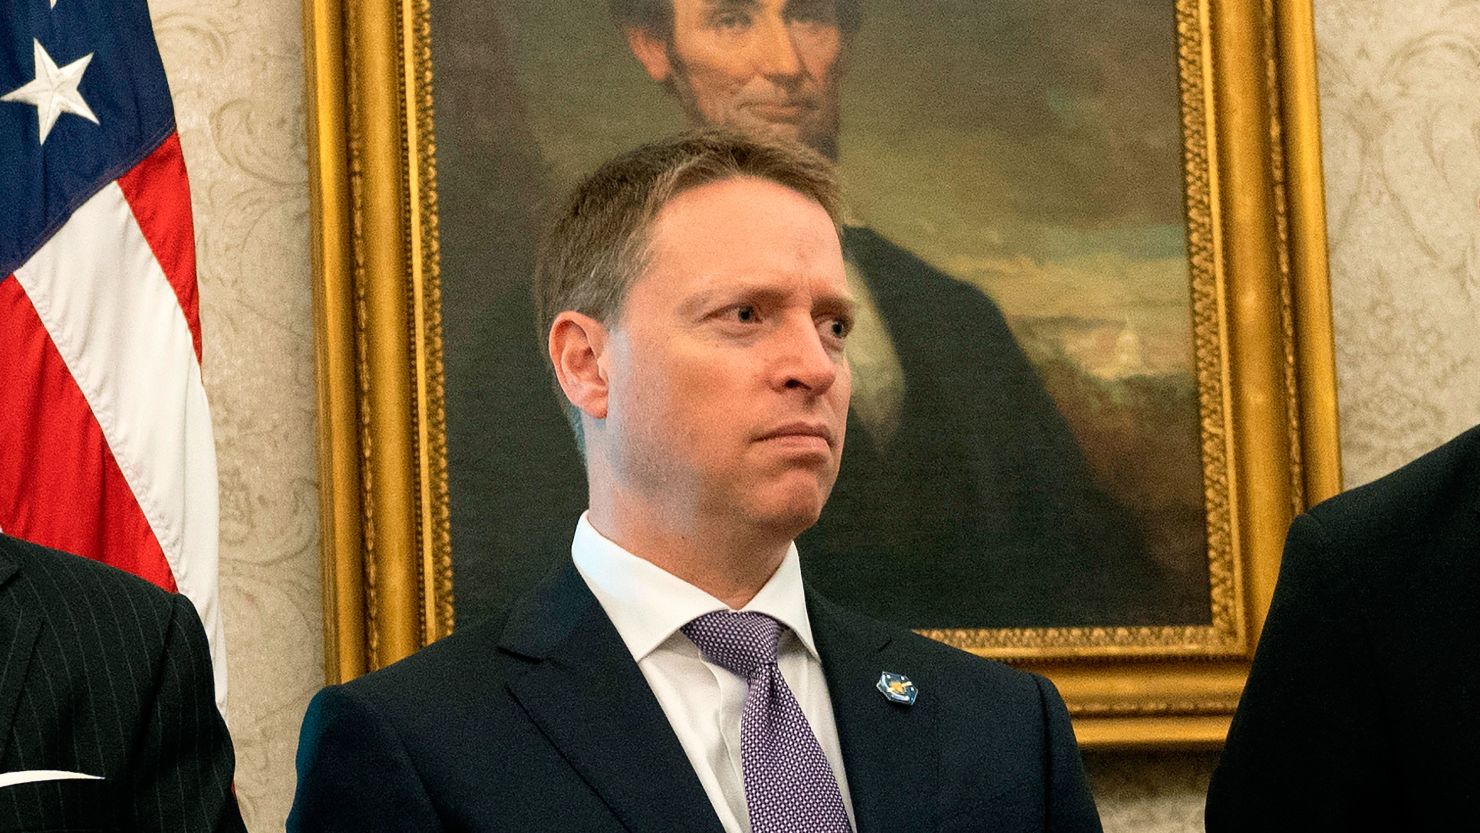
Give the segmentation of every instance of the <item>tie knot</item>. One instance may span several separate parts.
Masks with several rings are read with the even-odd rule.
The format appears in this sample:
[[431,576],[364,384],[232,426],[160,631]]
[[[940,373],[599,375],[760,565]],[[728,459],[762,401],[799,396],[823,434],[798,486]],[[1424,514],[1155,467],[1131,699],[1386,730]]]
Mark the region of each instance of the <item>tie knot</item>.
[[680,629],[695,643],[707,660],[741,676],[749,677],[757,668],[776,662],[778,641],[781,626],[778,621],[764,614],[751,612],[720,611],[697,617]]

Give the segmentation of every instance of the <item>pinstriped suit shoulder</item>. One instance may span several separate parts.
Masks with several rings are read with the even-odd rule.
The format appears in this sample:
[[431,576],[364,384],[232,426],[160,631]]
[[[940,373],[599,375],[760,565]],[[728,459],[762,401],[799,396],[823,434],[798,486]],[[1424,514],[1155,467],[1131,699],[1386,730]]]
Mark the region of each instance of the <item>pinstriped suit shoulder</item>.
[[215,708],[208,644],[194,608],[182,595],[170,594],[120,570],[0,535],[0,771],[57,770],[99,776],[103,778],[36,781],[0,788],[0,832],[25,830],[228,831],[244,830],[230,787],[234,761],[226,726]]

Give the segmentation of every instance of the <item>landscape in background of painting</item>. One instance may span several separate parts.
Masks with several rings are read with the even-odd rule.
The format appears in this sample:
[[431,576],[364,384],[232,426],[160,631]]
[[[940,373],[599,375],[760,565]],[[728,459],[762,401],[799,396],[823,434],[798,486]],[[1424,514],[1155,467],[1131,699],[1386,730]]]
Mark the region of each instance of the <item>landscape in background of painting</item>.
[[[1208,622],[1208,588],[1196,382],[1193,370],[1175,34],[1172,2],[1019,1],[991,3],[957,2],[865,2],[843,83],[840,161],[852,214],[933,266],[993,297],[1079,441],[1102,487],[1138,517],[1151,553],[1177,581],[1177,602],[1156,614],[1165,623]],[[534,244],[546,206],[601,160],[684,125],[678,105],[643,74],[600,2],[432,0],[432,23],[454,577],[458,621],[474,620],[518,594],[568,553],[570,531],[585,499],[579,463],[540,358],[528,294]]]

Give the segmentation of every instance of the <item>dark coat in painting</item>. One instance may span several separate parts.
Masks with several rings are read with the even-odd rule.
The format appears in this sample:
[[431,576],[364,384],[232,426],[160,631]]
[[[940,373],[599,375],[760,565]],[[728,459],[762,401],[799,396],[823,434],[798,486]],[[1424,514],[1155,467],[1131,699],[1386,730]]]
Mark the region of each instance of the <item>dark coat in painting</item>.
[[1080,449],[994,303],[983,293],[938,271],[870,229],[853,227],[846,230],[844,248],[867,282],[896,347],[906,380],[903,414],[894,442],[881,448],[857,422],[850,422],[840,477],[819,524],[802,536],[799,546],[810,583],[839,602],[914,627],[1012,627],[1155,621],[1164,607],[1164,580],[1143,547],[1132,517],[1098,488]]

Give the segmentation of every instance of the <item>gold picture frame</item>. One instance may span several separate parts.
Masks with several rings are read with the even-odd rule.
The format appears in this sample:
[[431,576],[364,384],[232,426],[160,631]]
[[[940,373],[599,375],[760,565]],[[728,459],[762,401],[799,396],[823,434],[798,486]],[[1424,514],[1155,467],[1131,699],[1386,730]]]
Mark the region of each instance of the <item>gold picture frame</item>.
[[[1341,489],[1320,157],[1311,3],[1177,0],[1194,314],[1201,322],[1196,343],[1214,605],[1211,626],[926,632],[944,641],[1045,673],[1057,684],[1069,705],[1081,743],[1093,747],[1214,747],[1226,733],[1274,587],[1285,529],[1295,513]],[[453,616],[442,370],[436,188],[428,0],[304,0],[319,413],[326,679],[336,683],[386,665],[451,632]]]

